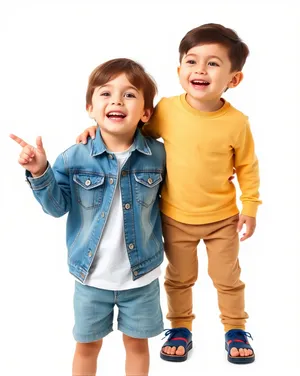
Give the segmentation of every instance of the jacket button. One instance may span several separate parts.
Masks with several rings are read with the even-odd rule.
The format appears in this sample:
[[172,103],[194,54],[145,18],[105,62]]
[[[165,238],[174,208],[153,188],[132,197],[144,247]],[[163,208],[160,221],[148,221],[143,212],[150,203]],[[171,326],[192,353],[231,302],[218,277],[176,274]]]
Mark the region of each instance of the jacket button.
[[88,178],[85,182],[86,187],[87,186],[90,186],[91,182]]
[[92,253],[93,252],[89,251],[88,256],[91,257],[92,257]]
[[113,184],[114,182],[113,178],[110,178],[109,181],[110,184]]
[[127,209],[127,210],[131,208],[129,207],[131,207],[129,203],[126,203],[125,205],[125,209]]
[[124,177],[127,176],[127,171],[122,171],[121,175]]
[[134,275],[137,276],[138,275],[138,271],[134,271]]
[[102,218],[104,218],[105,214],[105,212],[102,212],[101,215]]
[[154,182],[153,181],[151,178],[147,178],[149,179],[147,180],[150,185]]
[[131,250],[134,248],[134,244],[132,243],[130,243],[128,247],[129,247],[130,251]]
[[82,278],[83,280],[85,278],[85,274],[84,273],[80,273],[80,275]]
[[111,154],[109,154],[108,157],[109,159],[113,159],[113,155]]

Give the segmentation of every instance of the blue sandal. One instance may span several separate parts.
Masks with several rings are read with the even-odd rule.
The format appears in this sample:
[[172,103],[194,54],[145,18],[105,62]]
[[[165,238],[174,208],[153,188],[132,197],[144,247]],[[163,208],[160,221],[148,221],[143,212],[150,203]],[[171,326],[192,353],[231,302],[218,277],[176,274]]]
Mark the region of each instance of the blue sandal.
[[[160,354],[160,356],[163,360],[175,362],[182,362],[187,360],[188,353],[192,348],[192,334],[187,328],[181,327],[179,328],[175,328],[166,330],[165,337],[169,336],[167,340],[162,347]],[[185,355],[170,355],[163,352],[162,349],[167,346],[174,347],[178,348],[179,346],[183,346],[185,350]]]
[[[255,355],[253,349],[249,343],[248,341],[248,337],[252,339],[253,340],[251,334],[240,329],[233,329],[228,331],[225,335],[225,349],[228,353],[227,358],[229,362],[236,364],[248,364],[254,362],[255,358]],[[234,347],[238,349],[242,348],[249,349],[253,351],[253,353],[251,356],[247,356],[243,357],[244,356],[232,357],[230,354],[230,350]]]

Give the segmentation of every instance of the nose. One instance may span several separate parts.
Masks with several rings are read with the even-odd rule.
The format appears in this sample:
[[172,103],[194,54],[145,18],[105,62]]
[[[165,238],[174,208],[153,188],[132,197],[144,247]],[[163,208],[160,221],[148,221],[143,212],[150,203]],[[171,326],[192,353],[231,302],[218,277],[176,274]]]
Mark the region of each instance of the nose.
[[197,64],[195,67],[195,73],[200,74],[204,74],[208,73],[206,71],[206,64]]
[[122,101],[121,97],[117,96],[118,97],[112,97],[111,99],[111,103],[112,105],[121,106],[123,105],[123,101]]

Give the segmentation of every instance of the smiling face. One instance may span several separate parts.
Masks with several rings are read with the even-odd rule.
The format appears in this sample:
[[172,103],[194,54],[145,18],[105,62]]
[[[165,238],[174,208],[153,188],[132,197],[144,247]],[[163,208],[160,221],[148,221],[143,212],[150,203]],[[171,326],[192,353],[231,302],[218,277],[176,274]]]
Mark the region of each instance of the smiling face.
[[188,103],[195,108],[204,111],[213,111],[218,109],[221,105],[220,99],[224,91],[228,88],[236,87],[241,81],[243,76],[241,72],[231,72],[231,63],[228,54],[227,48],[219,44],[205,44],[198,45],[190,49],[183,57],[178,71],[179,75],[180,83],[187,94],[186,98]]
[[117,138],[122,139],[122,142],[128,139],[128,142],[132,141],[135,131],[140,120],[147,122],[151,115],[151,109],[144,109],[145,105],[143,92],[135,87],[128,79],[125,73],[121,73],[101,86],[95,88],[92,97],[92,104],[87,106],[88,115],[95,120],[99,126],[104,142],[106,138]]

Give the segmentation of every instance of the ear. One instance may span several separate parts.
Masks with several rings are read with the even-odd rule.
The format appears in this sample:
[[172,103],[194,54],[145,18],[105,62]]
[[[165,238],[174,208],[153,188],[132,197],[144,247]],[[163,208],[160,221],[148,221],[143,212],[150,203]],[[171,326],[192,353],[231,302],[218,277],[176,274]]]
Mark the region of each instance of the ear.
[[86,105],[86,111],[87,111],[90,118],[94,119],[93,108],[93,106],[91,105]]
[[180,68],[182,67],[178,66],[177,69],[177,73],[179,77],[180,75]]
[[145,123],[148,122],[152,114],[153,110],[151,109],[145,109],[143,114],[141,118],[141,121]]
[[244,77],[242,72],[236,72],[229,83],[228,83],[227,87],[229,88],[233,88],[239,85],[240,83],[243,79],[243,77]]

